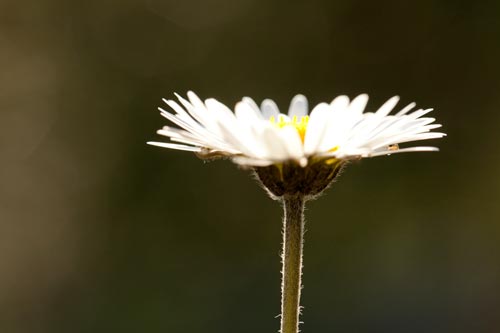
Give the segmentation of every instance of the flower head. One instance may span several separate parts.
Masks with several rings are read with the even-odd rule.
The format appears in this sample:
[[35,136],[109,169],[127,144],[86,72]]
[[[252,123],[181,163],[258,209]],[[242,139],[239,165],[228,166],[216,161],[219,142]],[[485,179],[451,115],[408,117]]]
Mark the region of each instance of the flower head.
[[267,99],[263,101],[260,107],[249,97],[245,97],[237,103],[234,112],[225,105],[212,98],[202,101],[194,92],[188,92],[188,100],[176,94],[179,101],[163,100],[174,112],[160,108],[161,114],[179,127],[166,126],[157,133],[170,138],[171,143],[155,142],[148,142],[149,144],[172,149],[191,151],[205,158],[224,156],[231,158],[235,163],[255,167],[261,167],[286,163],[293,163],[303,167],[318,161],[332,164],[339,161],[414,151],[437,151],[437,148],[424,146],[400,148],[398,144],[442,137],[446,134],[430,131],[442,126],[434,123],[435,118],[423,117],[433,109],[420,109],[412,111],[415,107],[415,103],[411,103],[394,114],[390,115],[400,98],[396,96],[391,98],[375,112],[364,112],[368,99],[366,94],[359,95],[351,101],[347,96],[338,96],[330,103],[319,103],[309,114],[307,99],[302,95],[296,95],[292,100],[287,114],[281,113],[274,101]]

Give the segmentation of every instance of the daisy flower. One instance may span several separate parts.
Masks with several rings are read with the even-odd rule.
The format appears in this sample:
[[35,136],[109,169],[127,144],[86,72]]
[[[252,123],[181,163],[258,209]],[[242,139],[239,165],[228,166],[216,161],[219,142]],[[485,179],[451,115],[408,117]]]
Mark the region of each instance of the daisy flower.
[[365,112],[368,95],[362,94],[351,100],[346,96],[338,96],[330,103],[319,103],[309,114],[307,98],[302,95],[296,95],[292,100],[287,114],[280,112],[275,102],[269,99],[264,100],[259,107],[251,97],[244,97],[233,110],[211,97],[203,102],[196,94],[190,91],[186,99],[176,94],[178,101],[163,99],[170,108],[170,112],[160,107],[161,114],[178,127],[165,126],[156,133],[170,138],[170,142],[147,142],[149,144],[166,148],[195,152],[201,157],[228,157],[238,164],[256,167],[260,167],[289,162],[295,162],[302,167],[319,160],[347,160],[405,152],[428,151],[438,151],[435,147],[422,146],[399,148],[400,144],[410,142],[444,137],[445,133],[431,132],[442,125],[434,123],[435,119],[430,117],[423,117],[433,109],[415,109],[415,103],[410,104],[391,115],[399,100],[398,96],[392,97],[374,112]]
[[176,94],[179,102],[164,99],[171,111],[160,108],[161,114],[176,126],[165,126],[157,133],[170,138],[170,142],[147,142],[152,145],[179,150],[191,151],[203,158],[225,157],[254,170],[260,182],[273,198],[281,200],[284,208],[282,265],[281,333],[299,333],[299,324],[304,224],[303,214],[305,201],[318,195],[331,184],[343,166],[350,160],[403,152],[438,151],[435,147],[424,146],[400,147],[403,143],[440,138],[446,134],[431,131],[442,126],[434,123],[435,119],[426,116],[432,109],[416,109],[414,102],[391,114],[399,100],[399,96],[392,97],[374,112],[365,112],[368,97],[365,93],[351,100],[346,96],[338,96],[330,103],[320,103],[309,112],[307,99],[302,95],[295,96],[292,100],[287,114],[280,112],[275,102],[269,99],[264,100],[259,107],[252,98],[246,97],[236,104],[234,111],[211,97],[203,102],[194,92],[188,92],[188,100]]

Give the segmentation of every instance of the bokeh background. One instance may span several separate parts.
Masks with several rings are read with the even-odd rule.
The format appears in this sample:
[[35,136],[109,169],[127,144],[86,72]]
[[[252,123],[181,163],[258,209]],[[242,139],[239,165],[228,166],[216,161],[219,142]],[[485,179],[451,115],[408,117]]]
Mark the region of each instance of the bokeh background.
[[205,163],[188,153],[170,151],[145,145],[166,122],[156,110],[163,98],[192,89],[203,97],[215,97],[231,106],[246,94],[259,101],[270,96],[284,109],[295,93],[305,93],[313,105],[341,94],[370,93],[369,109],[373,110],[396,93],[405,105],[415,100],[421,107],[431,107],[449,137],[432,143],[439,146],[442,152],[406,154],[360,161],[351,165],[327,194],[307,207],[303,332],[459,332],[492,333],[500,331],[500,1],[459,1],[443,0],[404,1],[124,0],[119,1],[1,0],[0,11],[0,333],[127,332],[277,332],[279,322],[280,250],[281,206],[267,197],[248,173],[225,161]]

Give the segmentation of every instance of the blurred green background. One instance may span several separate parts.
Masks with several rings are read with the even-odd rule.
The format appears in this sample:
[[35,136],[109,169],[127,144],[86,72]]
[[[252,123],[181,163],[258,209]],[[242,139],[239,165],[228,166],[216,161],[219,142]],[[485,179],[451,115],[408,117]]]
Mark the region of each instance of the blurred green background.
[[303,332],[459,332],[491,333],[500,331],[500,147],[500,1],[459,1],[443,0],[403,1],[125,0],[119,1],[1,0],[0,13],[0,333],[133,332],[277,332],[279,324],[280,249],[281,205],[268,199],[249,174],[226,161],[203,163],[191,154],[146,146],[145,141],[159,139],[154,131],[167,123],[156,110],[163,98],[192,89],[204,98],[214,97],[231,106],[246,94],[258,100],[273,98],[285,109],[294,93],[304,93],[313,105],[341,94],[370,93],[369,109],[373,111],[392,95],[400,94],[403,106],[415,100],[420,107],[432,107],[448,138],[427,143],[439,146],[442,152],[406,154],[360,161],[351,165],[324,197],[308,205],[303,300]]

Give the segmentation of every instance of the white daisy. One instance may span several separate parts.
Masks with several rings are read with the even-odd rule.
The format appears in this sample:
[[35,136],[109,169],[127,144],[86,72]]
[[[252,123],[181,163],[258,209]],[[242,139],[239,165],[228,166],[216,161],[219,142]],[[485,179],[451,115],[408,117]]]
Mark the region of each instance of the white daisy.
[[264,100],[259,108],[252,98],[246,97],[236,104],[234,112],[225,105],[212,98],[206,99],[204,103],[196,94],[190,91],[187,100],[176,94],[179,102],[163,99],[173,112],[159,108],[162,115],[178,127],[165,126],[156,133],[170,138],[171,142],[148,142],[148,144],[167,148],[194,152],[203,157],[228,156],[236,163],[256,167],[295,161],[303,168],[315,159],[327,160],[332,159],[345,161],[352,159],[385,155],[402,152],[429,151],[438,151],[435,147],[423,146],[400,148],[398,144],[442,137],[446,134],[430,131],[442,126],[434,123],[435,118],[423,117],[433,109],[420,109],[412,111],[416,103],[411,103],[394,114],[390,115],[399,100],[398,96],[392,97],[375,112],[364,112],[369,96],[364,94],[358,96],[351,101],[347,96],[338,96],[330,103],[321,103],[314,107],[309,115],[307,98],[302,95],[296,95],[292,100],[287,114],[281,113],[275,102],[269,99]]
[[437,151],[437,148],[423,146],[400,148],[398,144],[444,137],[445,133],[431,132],[442,125],[434,124],[435,118],[423,117],[433,109],[413,110],[416,104],[412,103],[390,116],[399,100],[397,96],[389,99],[375,112],[364,112],[368,99],[366,94],[359,95],[351,101],[347,96],[339,96],[330,103],[319,103],[309,114],[307,99],[302,95],[295,96],[292,100],[287,114],[282,114],[272,100],[264,100],[259,108],[251,98],[245,96],[236,106],[234,112],[226,106],[214,99],[208,99],[203,102],[192,92],[188,92],[189,101],[177,95],[179,103],[172,100],[164,100],[174,112],[160,109],[162,115],[177,126],[166,126],[157,132],[171,139],[171,143],[147,142],[153,145],[173,149],[191,151],[205,158],[221,156],[230,158],[236,163],[251,167],[261,184],[274,199],[281,200],[284,209],[283,228],[281,323],[280,332],[295,333],[299,332],[300,305],[304,227],[304,205],[307,200],[318,197],[336,178],[348,160],[411,151]]

